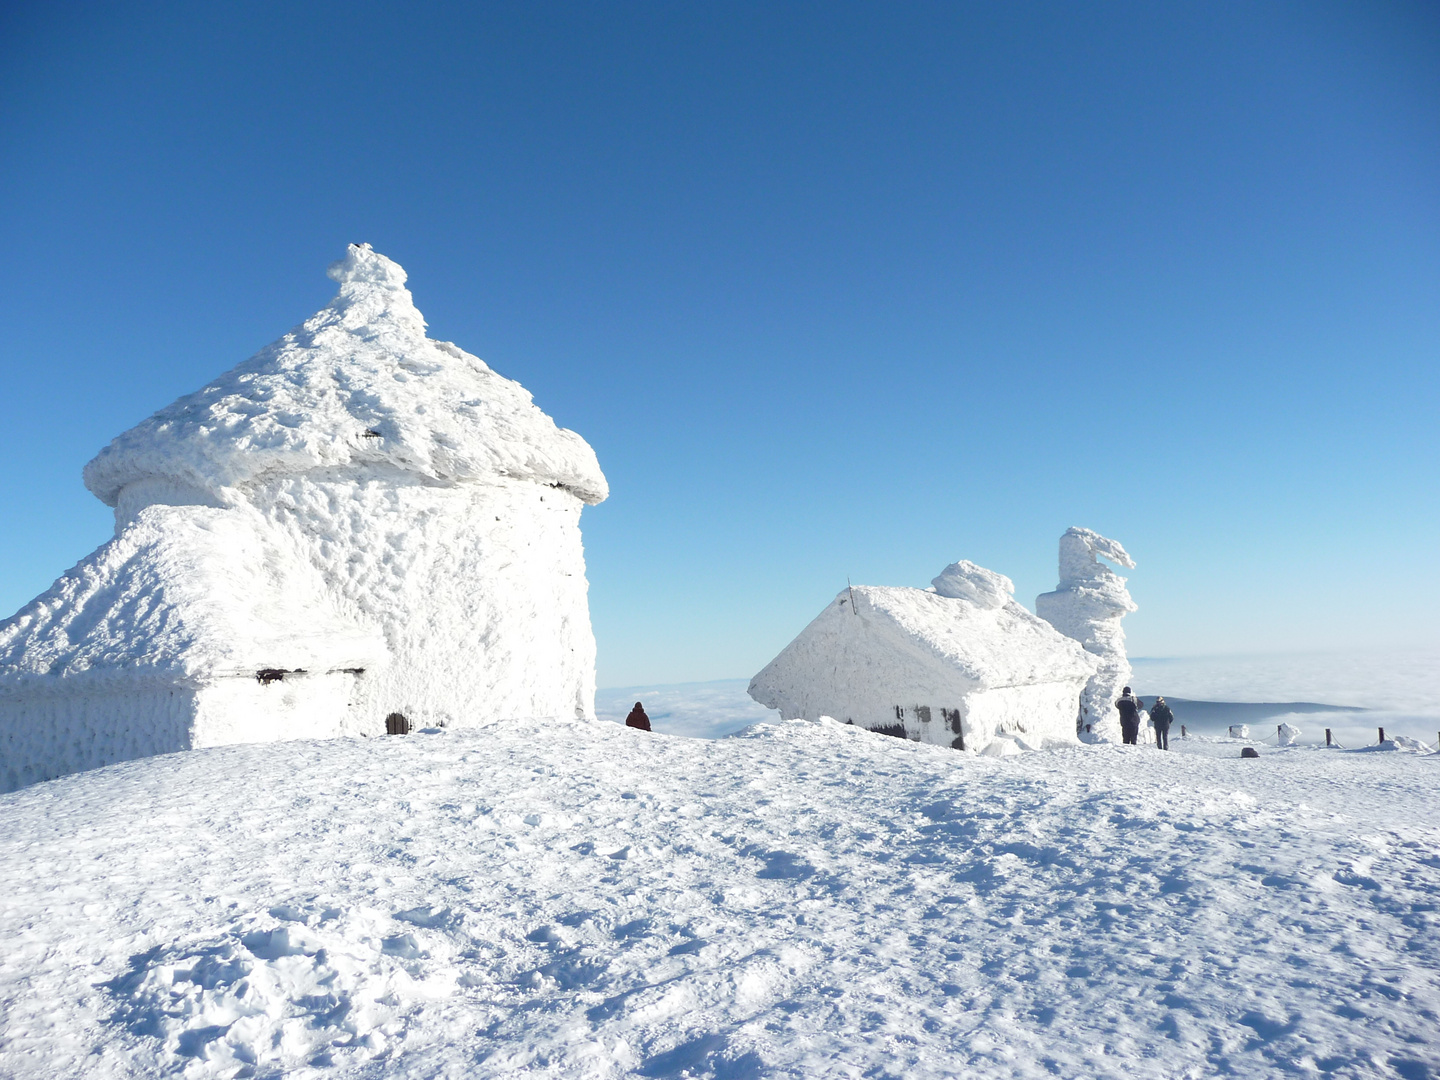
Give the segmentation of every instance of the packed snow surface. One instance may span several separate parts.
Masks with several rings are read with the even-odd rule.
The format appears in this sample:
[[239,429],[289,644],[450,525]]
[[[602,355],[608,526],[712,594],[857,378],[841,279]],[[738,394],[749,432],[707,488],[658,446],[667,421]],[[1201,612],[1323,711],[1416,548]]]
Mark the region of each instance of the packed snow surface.
[[469,731],[214,748],[117,765],[1,796],[0,1074],[22,1080],[62,1076],[563,1077],[1424,1077],[1440,1068],[1433,1032],[1440,1009],[1440,830],[1432,821],[1439,756],[1270,748],[1243,762],[1234,743],[1180,739],[1170,755],[1147,747],[1076,747],[997,760],[817,722],[764,724],[728,740],[687,740],[600,722],[512,722]]

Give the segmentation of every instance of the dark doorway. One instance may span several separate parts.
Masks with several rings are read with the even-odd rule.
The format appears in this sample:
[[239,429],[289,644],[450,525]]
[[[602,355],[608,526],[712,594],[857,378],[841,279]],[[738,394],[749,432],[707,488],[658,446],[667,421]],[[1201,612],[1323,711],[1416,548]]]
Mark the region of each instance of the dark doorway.
[[391,735],[405,735],[411,733],[411,724],[407,717],[398,712],[393,712],[386,717],[386,734]]

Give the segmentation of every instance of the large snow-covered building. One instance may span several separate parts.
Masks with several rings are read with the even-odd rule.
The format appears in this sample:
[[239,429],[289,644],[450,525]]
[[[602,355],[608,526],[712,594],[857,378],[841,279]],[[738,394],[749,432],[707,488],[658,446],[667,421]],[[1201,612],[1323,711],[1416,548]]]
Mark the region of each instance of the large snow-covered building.
[[1062,633],[1078,642],[1097,659],[1098,667],[1087,683],[1076,718],[1077,733],[1088,741],[1120,741],[1122,733],[1114,703],[1132,678],[1121,620],[1137,608],[1126,587],[1126,580],[1098,560],[1103,557],[1129,569],[1136,565],[1122,545],[1087,528],[1072,527],[1063,534],[1059,543],[1059,583],[1055,591],[1038,595],[1035,612]]
[[116,438],[84,469],[87,488],[115,510],[115,536],[0,627],[0,790],[117,760],[223,743],[382,732],[406,725],[481,725],[500,717],[593,715],[595,654],[579,525],[581,508],[605,499],[608,487],[590,445],[540,412],[525,389],[452,344],[429,339],[399,266],[365,245],[354,245],[328,272],[341,288],[329,306],[246,362]]
[[966,561],[953,564],[934,579],[932,588],[857,586],[843,590],[749,685],[750,696],[788,719],[830,717],[871,730],[925,742],[990,753],[1076,741],[1075,719],[1081,691],[1096,665],[1080,646],[1013,601],[1011,579]]

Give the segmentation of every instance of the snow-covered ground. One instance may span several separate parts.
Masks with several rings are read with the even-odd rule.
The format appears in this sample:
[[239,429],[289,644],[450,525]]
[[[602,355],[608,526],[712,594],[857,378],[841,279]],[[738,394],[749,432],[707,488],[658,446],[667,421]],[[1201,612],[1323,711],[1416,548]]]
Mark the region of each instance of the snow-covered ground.
[[[1440,733],[1440,653],[1433,649],[1379,653],[1317,653],[1132,660],[1135,688],[1148,704],[1157,693],[1168,697],[1241,705],[1233,710],[1210,708],[1201,717],[1177,708],[1177,723],[1204,734],[1223,734],[1230,723],[1249,723],[1257,740],[1274,734],[1275,726],[1286,721],[1301,729],[1301,742],[1323,742],[1325,727],[1345,746],[1358,747],[1377,741],[1377,727],[1434,745]],[[778,714],[757,704],[746,693],[747,679],[733,679],[701,683],[634,686],[599,690],[597,696],[597,715],[621,722],[636,700],[643,700],[656,730],[698,737],[717,737],[733,733],[752,723],[777,720]],[[1364,712],[1309,710],[1295,715],[1282,708],[1258,709],[1242,706],[1267,703],[1303,703],[1364,708]]]
[[[1147,700],[1154,694],[1221,702],[1306,702],[1364,708],[1364,712],[1309,711],[1291,716],[1277,710],[1263,726],[1245,716],[1234,722],[1250,722],[1253,735],[1273,734],[1276,723],[1289,722],[1303,730],[1302,741],[1323,741],[1326,726],[1345,746],[1358,747],[1376,742],[1377,727],[1434,745],[1440,735],[1440,650],[1434,648],[1367,653],[1307,653],[1163,659],[1132,658],[1136,688]],[[1185,717],[1177,710],[1177,723]]]
[[411,1077],[591,1076],[708,1077],[1429,1077],[1440,1070],[1440,828],[1434,823],[1440,755],[1262,748],[1259,760],[1240,760],[1237,743],[1191,740],[1169,755],[1147,747],[1086,747],[993,760],[821,723],[766,724],[730,739],[689,739],[568,720],[396,737],[223,747],[126,763],[0,795],[0,1075],[13,1078],[178,1076]]

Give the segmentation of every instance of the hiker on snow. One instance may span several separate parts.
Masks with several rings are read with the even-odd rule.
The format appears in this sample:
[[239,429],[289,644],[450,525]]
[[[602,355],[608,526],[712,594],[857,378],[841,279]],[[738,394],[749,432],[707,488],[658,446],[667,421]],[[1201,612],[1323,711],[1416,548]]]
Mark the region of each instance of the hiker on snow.
[[1173,713],[1163,697],[1157,697],[1150,711],[1150,717],[1155,729],[1157,745],[1159,749],[1168,750],[1168,734],[1174,718]]
[[1138,745],[1138,736],[1140,703],[1132,694],[1131,687],[1127,686],[1123,688],[1122,696],[1114,705],[1119,710],[1122,730],[1122,740],[1123,744]]
[[641,702],[637,701],[625,721],[626,726],[646,731],[652,731],[649,718],[643,707]]

